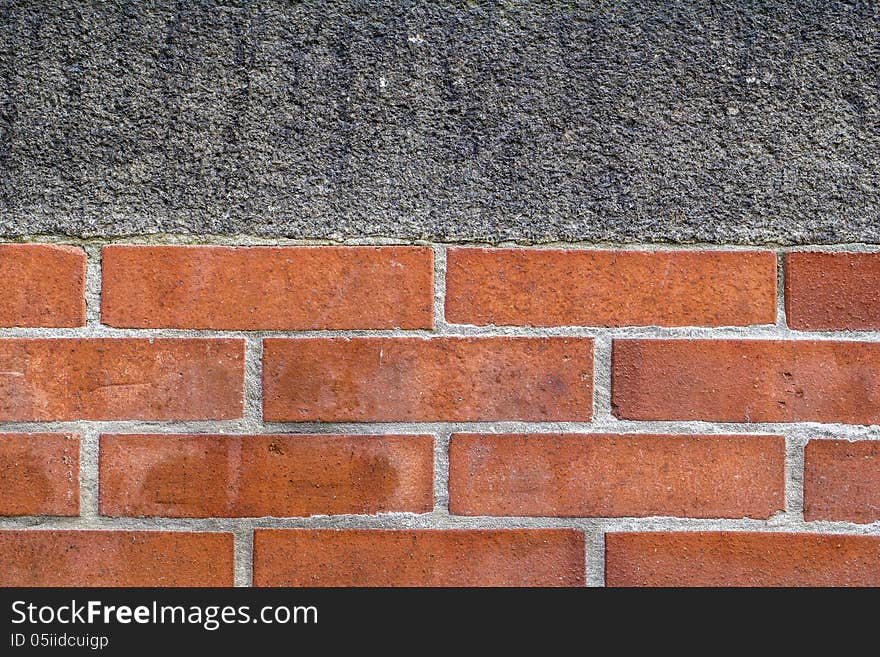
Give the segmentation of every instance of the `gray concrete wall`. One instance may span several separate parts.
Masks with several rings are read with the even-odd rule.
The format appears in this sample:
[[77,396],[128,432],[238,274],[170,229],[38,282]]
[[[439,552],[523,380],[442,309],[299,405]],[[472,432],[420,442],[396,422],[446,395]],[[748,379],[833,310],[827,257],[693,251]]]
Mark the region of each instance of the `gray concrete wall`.
[[0,237],[59,233],[78,237],[181,233],[335,239],[385,237],[405,240],[772,243],[787,244],[880,242],[880,87],[880,10],[875,3],[796,0],[527,2],[353,2],[344,0],[223,2],[36,1],[0,0]]

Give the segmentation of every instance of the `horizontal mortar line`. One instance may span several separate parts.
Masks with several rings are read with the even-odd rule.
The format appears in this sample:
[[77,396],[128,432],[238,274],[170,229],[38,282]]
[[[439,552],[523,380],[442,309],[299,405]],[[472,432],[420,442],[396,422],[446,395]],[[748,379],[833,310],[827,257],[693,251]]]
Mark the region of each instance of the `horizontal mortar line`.
[[73,328],[0,328],[0,338],[153,338],[247,339],[358,338],[422,338],[427,340],[442,337],[569,337],[625,339],[716,339],[818,341],[857,341],[880,342],[880,330],[801,331],[774,324],[743,326],[711,327],[690,326],[670,327],[648,326],[607,327],[573,326],[539,327],[527,326],[480,326],[445,324],[435,330],[423,329],[260,330],[181,329],[175,328],[117,328],[104,325],[91,325]]
[[793,437],[833,437],[855,439],[880,439],[880,425],[863,425],[807,422],[787,423],[731,423],[683,420],[665,421],[633,421],[602,418],[591,422],[549,421],[545,422],[504,421],[452,422],[393,422],[389,421],[363,422],[258,422],[253,420],[205,421],[154,421],[132,420],[96,421],[88,420],[41,422],[0,422],[0,432],[14,433],[45,432],[152,433],[237,434],[245,435],[350,434],[376,435],[395,434],[437,434],[470,432],[494,434],[501,433],[547,433],[580,434],[625,433],[637,434],[711,435],[742,434],[750,435],[783,434]]
[[667,433],[693,435],[712,434],[724,435],[729,433],[762,435],[768,433],[798,435],[818,434],[880,439],[880,425],[857,425],[829,423],[733,423],[689,421],[625,421],[612,418],[586,422],[430,422],[330,423],[294,423],[264,422],[263,427],[270,433],[306,433],[315,430],[336,433],[359,431],[369,428],[379,432],[392,430],[407,433],[450,433],[473,432],[496,433],[548,433],[579,434],[626,433],[650,435],[656,433]]
[[155,233],[80,238],[50,233],[43,233],[2,237],[0,243],[17,244],[26,243],[64,244],[84,247],[114,244],[130,244],[200,246],[422,246],[469,247],[499,249],[505,248],[534,249],[659,251],[681,251],[698,250],[721,251],[768,251],[785,252],[810,250],[819,251],[844,250],[854,252],[880,252],[880,244],[857,242],[787,244],[771,241],[756,244],[714,243],[697,241],[680,243],[635,241],[539,240],[525,238],[496,241],[468,238],[446,240],[436,239],[381,237],[299,238],[264,236],[256,234],[236,234],[230,235],[199,233],[171,233],[159,232]]
[[837,521],[806,521],[784,514],[765,520],[741,518],[625,517],[620,518],[596,517],[549,517],[457,516],[436,512],[427,514],[394,513],[374,515],[350,515],[294,517],[131,518],[113,518],[102,516],[94,518],[31,516],[12,518],[0,518],[0,530],[30,529],[59,530],[174,531],[235,531],[243,528],[268,529],[568,529],[609,532],[622,531],[736,531],[822,533],[861,535],[880,535],[880,522],[865,524]]
[[187,246],[222,246],[265,247],[294,246],[310,247],[317,246],[428,246],[445,244],[442,242],[417,238],[410,239],[376,236],[371,237],[317,238],[301,238],[239,234],[228,235],[201,233],[159,233],[85,237],[75,237],[50,233],[42,233],[0,238],[1,244],[15,244],[30,243],[80,246],[84,248],[108,245]]
[[774,324],[710,327],[688,326],[665,327],[657,326],[598,327],[582,326],[533,327],[521,326],[487,327],[448,324],[439,330],[415,329],[297,330],[293,331],[259,330],[250,331],[236,330],[148,328],[115,328],[103,325],[72,328],[0,328],[0,338],[20,339],[35,338],[110,338],[249,339],[279,338],[284,339],[327,338],[422,338],[427,340],[445,337],[545,338],[550,337],[595,338],[602,336],[614,339],[753,340],[830,341],[845,342],[880,342],[880,331],[798,331]]

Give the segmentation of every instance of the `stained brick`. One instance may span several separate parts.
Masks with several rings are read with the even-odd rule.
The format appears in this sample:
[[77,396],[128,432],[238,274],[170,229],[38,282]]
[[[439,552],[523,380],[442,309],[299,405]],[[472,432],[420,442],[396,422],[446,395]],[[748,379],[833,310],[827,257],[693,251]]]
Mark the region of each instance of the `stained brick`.
[[292,516],[394,512],[424,513],[433,509],[433,438],[429,436],[226,435],[105,435],[101,437],[100,462],[100,513],[111,516],[221,517]]
[[71,434],[41,433],[0,434],[0,516],[41,515],[74,516],[79,515],[79,481],[80,447],[79,436]]

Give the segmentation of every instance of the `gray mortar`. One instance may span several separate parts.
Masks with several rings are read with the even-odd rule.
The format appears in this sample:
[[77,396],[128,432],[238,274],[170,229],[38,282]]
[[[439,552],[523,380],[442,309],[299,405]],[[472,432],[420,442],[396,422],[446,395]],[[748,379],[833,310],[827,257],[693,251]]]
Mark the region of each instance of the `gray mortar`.
[[[243,419],[218,421],[138,421],[0,422],[0,432],[42,431],[79,433],[82,437],[81,458],[82,515],[70,518],[40,516],[0,517],[0,528],[228,531],[235,536],[235,584],[242,587],[251,584],[254,528],[422,528],[426,529],[573,528],[584,532],[586,539],[586,579],[588,586],[604,586],[604,535],[614,531],[695,531],[699,530],[772,531],[880,535],[880,522],[868,524],[803,520],[803,447],[810,439],[880,440],[880,427],[829,423],[734,423],[687,421],[632,421],[615,419],[610,408],[610,375],[611,341],[616,338],[722,338],[812,340],[860,340],[880,342],[880,331],[807,332],[790,330],[785,324],[781,278],[777,303],[779,316],[776,324],[745,327],[636,327],[614,328],[588,327],[539,328],[525,327],[479,327],[448,324],[444,319],[446,244],[432,244],[435,256],[435,301],[436,323],[435,330],[323,331],[229,331],[153,329],[119,329],[100,325],[101,246],[113,240],[77,240],[50,236],[34,238],[36,242],[80,244],[87,251],[87,326],[73,329],[0,328],[0,337],[236,337],[246,341],[245,410]],[[595,339],[594,416],[593,422],[397,422],[375,423],[262,423],[261,354],[263,337],[304,337],[415,336],[427,338],[440,335],[457,336],[577,336]],[[784,435],[786,439],[786,509],[769,519],[593,518],[461,517],[448,513],[448,441],[453,432],[520,433],[562,432],[567,433],[706,434]],[[435,438],[435,508],[431,513],[321,516],[302,518],[109,518],[98,515],[98,438],[101,433],[140,433],[223,433],[429,434]],[[240,244],[312,244],[308,240],[162,235],[135,238],[126,242]],[[775,249],[781,265],[785,252],[807,249],[880,253],[878,245],[850,244]],[[684,246],[604,245],[566,245],[567,249],[625,248],[635,250],[682,250]],[[389,243],[383,239],[352,240],[353,244]],[[709,249],[740,249],[744,247],[700,246]]]
[[271,236],[339,240],[374,237],[451,242],[468,241],[788,244],[880,242],[880,87],[880,8],[876,3],[803,0],[733,0],[724,3],[591,0],[584,2],[448,2],[314,0],[301,3],[272,0],[209,2],[62,0],[0,0],[0,235],[128,236],[158,233]]

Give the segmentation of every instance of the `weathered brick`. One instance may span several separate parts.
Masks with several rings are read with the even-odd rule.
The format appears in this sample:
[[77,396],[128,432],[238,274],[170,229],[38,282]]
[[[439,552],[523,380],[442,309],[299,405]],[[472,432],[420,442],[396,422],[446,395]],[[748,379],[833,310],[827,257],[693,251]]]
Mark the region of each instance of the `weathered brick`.
[[374,514],[382,512],[427,512],[433,509],[433,437],[421,435],[373,436],[279,435],[224,436],[220,435],[105,435],[101,437],[100,461],[100,513],[111,516],[221,517],[294,516],[341,514]]
[[79,514],[79,462],[80,437],[74,434],[38,433],[0,434],[0,516],[42,515],[75,516]]
[[585,581],[585,547],[583,534],[573,530],[542,529],[534,530],[283,530],[257,529],[254,538],[254,585],[259,586],[583,586]]
[[241,417],[243,410],[244,341],[236,339],[76,339],[0,339],[0,420],[19,421],[146,419],[156,420],[221,419]]
[[789,327],[802,330],[874,330],[880,328],[880,253],[841,253],[795,252],[786,255],[785,296],[786,316]]
[[736,532],[647,532],[643,533],[612,533],[606,535],[606,585],[613,586],[880,586],[880,536],[836,535]]
[[260,330],[431,328],[433,324],[433,251],[427,247],[394,246],[380,247],[246,247],[113,245],[103,248],[102,322],[112,326]]
[[804,516],[806,520],[832,520],[868,523],[880,520],[880,441],[811,440],[805,448],[804,483]]
[[810,421],[838,423],[873,424],[880,421],[880,388],[873,383],[880,375],[880,344],[867,342],[756,340],[614,340],[612,361],[612,405],[615,416],[624,419],[649,420],[701,420],[735,422],[787,422]]
[[86,254],[82,249],[71,246],[36,244],[0,244],[0,279],[3,283],[3,289],[0,295],[0,327],[75,327],[84,325],[86,317],[85,288]]
[[233,535],[229,533],[212,533],[133,531],[13,530],[0,532],[0,586],[119,586],[142,587],[177,586],[233,586]]
[[785,446],[782,436],[576,435],[545,434],[533,435],[455,434],[450,445],[449,506],[452,514],[502,516],[620,517],[665,516],[708,518],[767,518],[784,508]]
[[581,326],[615,326],[638,325],[680,326],[690,325],[711,326],[763,324],[774,323],[776,318],[776,257],[772,252],[722,251],[608,251],[594,250],[453,248],[448,251],[446,282],[446,320],[452,323],[484,325]]
[[592,339],[582,338],[360,338],[264,339],[263,378],[265,419],[273,421],[375,421],[590,420],[592,409]]

